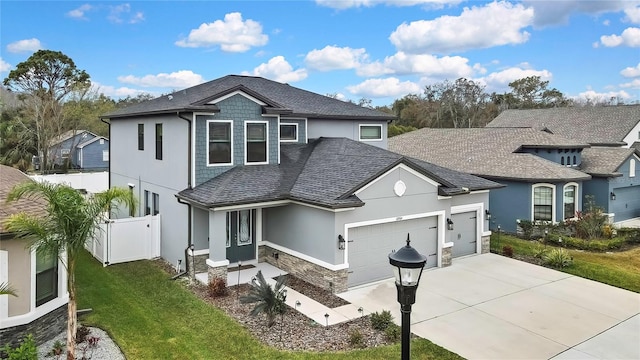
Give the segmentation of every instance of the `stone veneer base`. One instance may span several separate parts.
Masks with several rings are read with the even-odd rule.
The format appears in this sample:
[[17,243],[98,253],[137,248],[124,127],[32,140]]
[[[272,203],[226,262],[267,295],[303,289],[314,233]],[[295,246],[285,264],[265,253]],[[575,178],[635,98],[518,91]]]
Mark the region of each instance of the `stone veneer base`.
[[452,247],[447,247],[442,249],[442,259],[441,266],[443,267],[447,267],[451,265],[452,263]]
[[29,334],[32,334],[37,345],[44,343],[58,335],[62,332],[66,330],[67,324],[67,303],[39,318],[27,324],[20,325],[3,329],[0,329],[0,347],[6,344],[10,344],[14,347]]
[[490,251],[490,236],[482,236],[481,239],[481,252],[482,254],[491,252]]

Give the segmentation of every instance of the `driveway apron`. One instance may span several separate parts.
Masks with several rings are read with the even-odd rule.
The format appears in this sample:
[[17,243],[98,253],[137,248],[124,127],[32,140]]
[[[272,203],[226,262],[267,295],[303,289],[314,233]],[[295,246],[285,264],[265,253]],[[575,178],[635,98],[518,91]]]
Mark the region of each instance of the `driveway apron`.
[[[423,273],[411,317],[412,332],[469,359],[640,359],[640,294],[494,254],[484,254],[455,259],[454,264],[446,268],[427,270]],[[368,312],[390,310],[398,324],[401,317],[393,279],[389,279],[350,290],[339,295],[357,306],[361,306]]]

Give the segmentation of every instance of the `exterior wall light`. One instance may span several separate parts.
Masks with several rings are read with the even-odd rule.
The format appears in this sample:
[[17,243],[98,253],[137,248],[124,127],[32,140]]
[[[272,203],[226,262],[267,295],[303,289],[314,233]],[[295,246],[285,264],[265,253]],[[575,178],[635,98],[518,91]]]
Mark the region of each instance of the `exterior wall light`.
[[613,192],[611,192],[610,195],[611,200],[616,200],[616,194]]
[[343,236],[342,235],[338,235],[338,249],[341,250],[345,250],[345,244],[346,242]]
[[447,218],[447,229],[450,230],[454,230],[454,226],[452,225],[454,225],[453,221],[449,218]]
[[485,211],[485,218],[487,221],[491,220],[492,215],[491,214],[489,210],[487,208]]

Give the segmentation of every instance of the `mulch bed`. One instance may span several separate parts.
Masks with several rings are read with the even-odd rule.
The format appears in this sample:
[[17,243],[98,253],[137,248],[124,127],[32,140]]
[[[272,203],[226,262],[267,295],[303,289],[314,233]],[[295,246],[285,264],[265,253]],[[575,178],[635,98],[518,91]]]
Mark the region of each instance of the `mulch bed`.
[[[263,314],[256,316],[248,315],[256,304],[243,304],[238,299],[249,292],[250,285],[244,284],[228,287],[228,291],[226,296],[214,298],[209,296],[206,286],[183,277],[179,281],[183,282],[188,289],[205,302],[222,310],[244,327],[256,338],[263,343],[275,348],[296,351],[342,351],[357,348],[375,347],[390,344],[383,332],[372,328],[370,316],[364,316],[347,322],[326,327],[319,324],[292,308],[288,306],[284,315],[278,317],[275,325],[271,328],[267,327],[266,318]],[[331,308],[341,306],[349,303],[328,291],[319,288],[291,275],[287,275],[287,286]],[[175,274],[170,265],[162,260],[157,260],[158,265],[171,275]],[[350,341],[351,334],[360,333],[362,339],[361,343],[352,345]]]

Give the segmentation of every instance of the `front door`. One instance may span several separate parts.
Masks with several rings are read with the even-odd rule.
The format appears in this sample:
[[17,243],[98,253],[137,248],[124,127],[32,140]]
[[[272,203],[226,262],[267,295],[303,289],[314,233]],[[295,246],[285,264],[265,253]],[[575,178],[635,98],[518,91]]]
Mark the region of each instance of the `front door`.
[[256,210],[243,210],[227,212],[227,225],[226,256],[230,263],[234,263],[241,261],[254,260],[256,256],[255,245],[255,224]]

